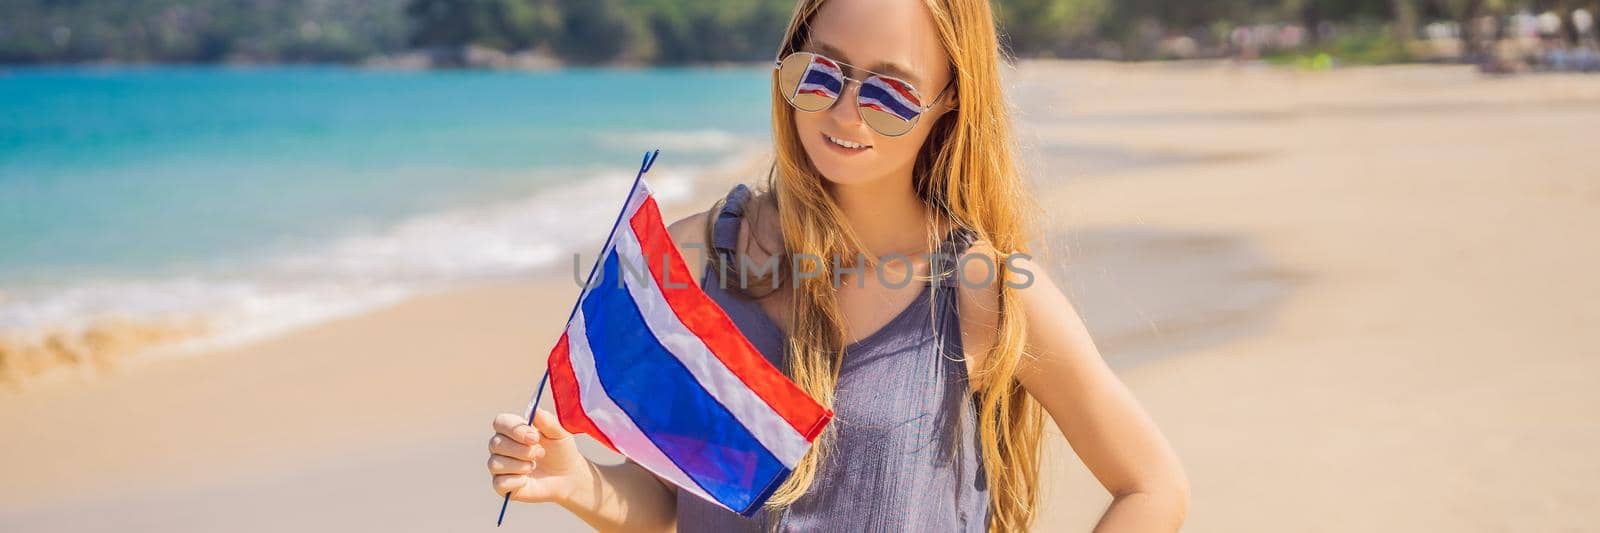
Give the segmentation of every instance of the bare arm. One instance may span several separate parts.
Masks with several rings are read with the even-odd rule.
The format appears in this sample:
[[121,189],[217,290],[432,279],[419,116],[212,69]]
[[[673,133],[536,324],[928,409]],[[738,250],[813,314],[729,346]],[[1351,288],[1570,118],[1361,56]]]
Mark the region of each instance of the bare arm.
[[598,531],[670,531],[675,529],[676,492],[637,464],[630,462],[613,465],[596,465],[591,462],[586,464],[589,473],[586,482],[578,485],[568,499],[561,501],[560,505]]
[[[1084,464],[1114,498],[1097,526],[1095,531],[1177,531],[1182,524],[1188,507],[1189,490],[1187,478],[1173,450],[1133,395],[1104,362],[1081,319],[1063,293],[1037,264],[1029,260],[1014,261],[1013,268],[1026,270],[1033,275],[1032,285],[1018,290],[1026,322],[1029,357],[1019,368],[1018,377],[1025,389],[1040,402]],[[980,354],[994,342],[994,326],[998,319],[998,288],[964,290],[961,302],[963,321],[963,333],[968,354]],[[1012,277],[1014,284],[1028,281],[1023,277]],[[970,279],[981,279],[981,272]]]

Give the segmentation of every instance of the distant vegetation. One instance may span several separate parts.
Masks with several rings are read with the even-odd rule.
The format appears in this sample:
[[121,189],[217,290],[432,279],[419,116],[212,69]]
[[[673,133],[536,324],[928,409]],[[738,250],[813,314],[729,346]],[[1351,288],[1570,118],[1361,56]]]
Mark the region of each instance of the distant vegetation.
[[401,11],[406,0],[0,0],[0,63],[49,63],[105,61],[128,62],[354,62],[373,54],[405,47],[411,26]]
[[[793,6],[794,0],[0,0],[0,63],[149,62],[357,62],[376,55],[418,50],[478,49],[531,54],[570,64],[668,64],[762,60],[772,54]],[[996,0],[1008,49],[1017,56],[1145,58],[1235,55],[1252,46],[1269,55],[1284,48],[1313,54],[1346,51],[1378,61],[1405,60],[1404,43],[1413,38],[1426,21],[1451,21],[1468,38],[1478,25],[1461,22],[1519,7],[1566,10],[1600,4],[1600,0],[1534,0],[1513,4],[1508,0]]]

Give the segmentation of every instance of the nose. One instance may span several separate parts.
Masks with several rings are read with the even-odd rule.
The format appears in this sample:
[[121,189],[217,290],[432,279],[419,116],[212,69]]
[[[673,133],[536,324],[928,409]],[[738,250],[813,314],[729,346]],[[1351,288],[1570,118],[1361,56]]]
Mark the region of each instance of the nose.
[[[827,111],[833,120],[842,125],[857,125],[860,121],[860,115],[857,109],[856,102],[860,85],[854,80],[846,79],[842,85],[839,97]],[[851,86],[855,87],[853,93]]]

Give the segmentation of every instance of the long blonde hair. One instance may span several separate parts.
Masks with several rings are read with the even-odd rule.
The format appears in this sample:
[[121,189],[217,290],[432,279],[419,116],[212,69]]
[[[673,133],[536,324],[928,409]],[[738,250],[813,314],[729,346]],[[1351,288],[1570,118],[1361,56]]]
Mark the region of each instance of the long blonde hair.
[[[1027,251],[1025,228],[1032,214],[1017,166],[1016,148],[1000,77],[1001,58],[993,13],[986,0],[924,0],[949,58],[959,105],[938,120],[917,156],[913,169],[914,188],[930,209],[990,245],[999,254]],[[1015,378],[1025,347],[1025,324],[1017,290],[996,282],[999,294],[996,340],[970,377],[975,390],[982,461],[990,492],[989,529],[1008,531],[1027,529],[1035,516],[1038,493],[1042,410]],[[775,197],[785,256],[852,258],[865,252],[824,186],[824,178],[809,162],[797,133],[791,109],[779,91],[776,70],[773,74],[772,113],[775,159],[766,184]],[[844,325],[832,283],[834,265],[814,263],[807,269],[819,274],[794,281],[784,369],[811,396],[831,408],[843,351]],[[782,508],[802,497],[814,481],[822,456],[828,453],[829,430],[768,501],[769,508]],[[783,41],[782,54],[797,50],[809,35],[808,24],[823,0],[801,0],[795,9]],[[1005,261],[995,261],[1004,281]]]

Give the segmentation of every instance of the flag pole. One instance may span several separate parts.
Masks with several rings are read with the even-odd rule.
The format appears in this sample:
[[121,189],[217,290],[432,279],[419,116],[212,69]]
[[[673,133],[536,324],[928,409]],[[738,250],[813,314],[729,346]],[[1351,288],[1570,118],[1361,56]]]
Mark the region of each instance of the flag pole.
[[[548,368],[541,378],[539,384],[533,397],[529,404],[529,413],[527,419],[531,423],[534,414],[549,376]],[[499,528],[502,523],[509,503],[511,492],[509,491],[504,494],[501,508],[495,525]]]
[[[570,324],[585,294],[593,284],[593,279],[601,263],[601,259],[611,247],[614,236],[626,212],[629,201],[625,201],[614,221],[613,225],[581,289],[579,298],[575,301],[566,323]],[[531,424],[549,377],[548,364],[527,407],[528,414],[526,419]],[[631,200],[633,191],[637,189],[642,177],[650,169],[660,150],[658,149],[645,153],[640,169],[629,189],[628,199]],[[504,494],[501,508],[497,519],[496,526],[501,527],[509,502],[511,491]]]

